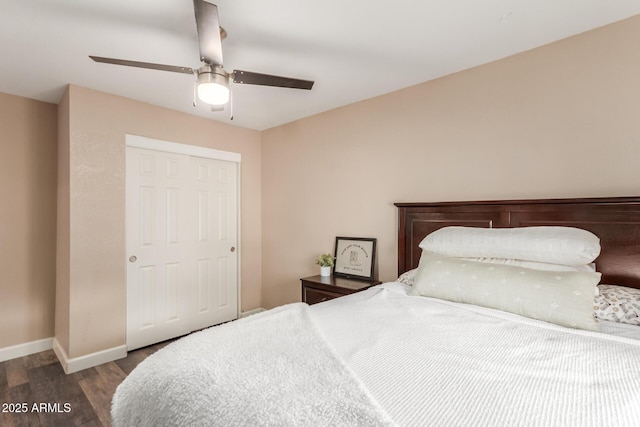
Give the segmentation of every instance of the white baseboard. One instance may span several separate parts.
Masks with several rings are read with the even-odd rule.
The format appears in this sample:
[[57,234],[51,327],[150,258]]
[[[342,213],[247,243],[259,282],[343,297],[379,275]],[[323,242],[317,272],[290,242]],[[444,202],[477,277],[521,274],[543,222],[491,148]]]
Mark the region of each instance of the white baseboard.
[[240,318],[242,318],[250,316],[261,312],[266,311],[266,309],[265,309],[261,307],[258,308],[246,311],[241,313]]
[[48,350],[52,349],[53,343],[53,337],[34,341],[3,348],[0,348],[0,362]]
[[69,358],[64,350],[55,338],[53,340],[53,349],[57,356],[66,374],[72,373],[86,369],[115,360],[123,358],[127,356],[127,350],[126,345],[115,347],[75,358]]

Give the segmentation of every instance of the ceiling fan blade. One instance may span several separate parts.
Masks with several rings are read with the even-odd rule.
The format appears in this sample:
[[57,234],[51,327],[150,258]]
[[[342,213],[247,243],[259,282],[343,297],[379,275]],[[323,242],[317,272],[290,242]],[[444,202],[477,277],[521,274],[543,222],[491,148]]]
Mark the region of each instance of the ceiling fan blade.
[[199,42],[200,58],[202,61],[210,65],[217,65],[222,67],[223,63],[222,48],[217,6],[203,0],[194,0],[194,7],[198,37]]
[[173,72],[188,74],[194,74],[193,68],[177,66],[160,64],[136,61],[118,59],[94,56],[88,56],[96,62],[142,68]]
[[314,84],[314,81],[304,80],[286,77],[258,73],[240,70],[234,70],[233,75],[233,79],[234,83],[259,85],[280,87],[311,90]]

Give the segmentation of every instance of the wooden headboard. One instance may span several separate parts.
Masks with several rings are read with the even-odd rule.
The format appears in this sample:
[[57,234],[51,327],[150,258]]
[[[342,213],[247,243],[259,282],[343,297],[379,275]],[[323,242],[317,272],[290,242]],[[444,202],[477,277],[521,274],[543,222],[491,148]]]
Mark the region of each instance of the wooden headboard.
[[603,274],[602,283],[617,284],[640,289],[640,197],[623,197],[619,198],[558,199],[494,201],[427,203],[396,203],[399,212],[398,233],[398,275],[417,266],[421,253],[418,245],[426,235],[442,227],[451,226],[492,227],[496,228],[538,226],[567,226],[581,228],[592,232],[600,238],[602,250],[596,261],[597,270]]

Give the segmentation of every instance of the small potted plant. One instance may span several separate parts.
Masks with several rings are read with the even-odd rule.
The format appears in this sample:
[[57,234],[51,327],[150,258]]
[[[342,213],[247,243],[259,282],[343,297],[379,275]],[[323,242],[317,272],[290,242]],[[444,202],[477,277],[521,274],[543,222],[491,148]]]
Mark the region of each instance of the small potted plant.
[[321,254],[316,260],[316,262],[320,267],[321,272],[320,273],[321,276],[331,276],[331,269],[334,265],[334,257],[329,253]]

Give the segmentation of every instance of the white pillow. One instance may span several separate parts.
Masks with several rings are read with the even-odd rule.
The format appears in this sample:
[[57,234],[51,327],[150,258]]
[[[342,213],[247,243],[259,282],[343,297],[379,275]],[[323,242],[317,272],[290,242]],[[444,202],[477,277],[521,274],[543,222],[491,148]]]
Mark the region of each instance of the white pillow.
[[446,256],[460,258],[474,258],[479,257],[488,258],[515,259],[565,265],[585,265],[593,262],[600,253],[600,247],[599,238],[590,232],[582,229],[569,227],[543,227],[497,228],[450,227],[446,227],[435,231],[424,238],[419,246],[424,250]]
[[513,313],[569,327],[591,330],[597,330],[593,310],[595,289],[601,277],[600,273],[590,272],[571,272],[543,271],[514,266],[482,263],[454,258],[443,257],[435,254],[429,254],[421,260],[410,295],[418,295],[483,306]]
[[[517,266],[545,271],[572,271],[595,272],[596,268],[594,263],[576,266],[570,266],[555,264],[543,263],[531,261],[526,261],[510,259],[488,258],[460,258],[460,259],[478,262],[487,263],[506,265]],[[412,286],[417,272],[417,267],[416,269],[412,269],[400,275],[396,280],[397,282]],[[423,255],[429,252],[423,251]],[[595,295],[598,295],[597,288]]]

